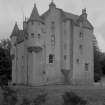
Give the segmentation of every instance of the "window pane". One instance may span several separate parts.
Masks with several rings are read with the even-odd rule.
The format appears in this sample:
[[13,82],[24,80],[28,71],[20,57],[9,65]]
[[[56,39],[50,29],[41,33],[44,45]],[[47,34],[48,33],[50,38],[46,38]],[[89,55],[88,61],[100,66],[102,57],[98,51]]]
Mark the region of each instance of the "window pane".
[[49,63],[53,63],[54,59],[54,55],[52,54],[50,54],[49,57]]

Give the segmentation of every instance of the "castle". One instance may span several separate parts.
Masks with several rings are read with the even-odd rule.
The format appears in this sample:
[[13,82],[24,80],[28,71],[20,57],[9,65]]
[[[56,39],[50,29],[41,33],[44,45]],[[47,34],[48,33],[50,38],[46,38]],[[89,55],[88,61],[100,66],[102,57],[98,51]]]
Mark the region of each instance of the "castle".
[[66,12],[61,9],[57,8],[54,2],[53,1],[49,4],[49,8],[46,12],[39,16],[38,9],[37,11],[36,5],[35,5],[29,18],[24,20],[23,23],[23,28],[21,31],[18,27],[17,22],[14,27],[14,28],[10,37],[11,38],[12,46],[11,50],[12,64],[12,83],[14,84],[27,85],[35,86],[49,84],[92,84],[94,80],[94,71],[93,50],[93,27],[89,21],[88,22],[87,16],[86,9],[83,9],[81,14],[80,16],[76,15]]

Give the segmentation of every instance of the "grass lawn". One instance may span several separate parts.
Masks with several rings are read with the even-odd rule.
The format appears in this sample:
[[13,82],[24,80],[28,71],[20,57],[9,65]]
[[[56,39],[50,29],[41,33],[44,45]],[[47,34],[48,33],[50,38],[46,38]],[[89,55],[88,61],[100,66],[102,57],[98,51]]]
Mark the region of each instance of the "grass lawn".
[[46,96],[46,100],[47,100],[45,105],[62,105],[63,99],[62,101],[62,96],[64,93],[65,92],[72,92],[70,91],[77,93],[77,95],[81,96],[82,97],[88,101],[89,105],[105,105],[105,104],[102,103],[105,103],[105,87],[99,86],[73,86],[65,85],[67,86],[61,85],[51,85],[49,86],[33,87],[18,86],[12,87],[18,91],[19,98],[22,99],[23,97],[27,97],[30,100],[35,99],[36,96],[43,93],[48,93],[47,98]]

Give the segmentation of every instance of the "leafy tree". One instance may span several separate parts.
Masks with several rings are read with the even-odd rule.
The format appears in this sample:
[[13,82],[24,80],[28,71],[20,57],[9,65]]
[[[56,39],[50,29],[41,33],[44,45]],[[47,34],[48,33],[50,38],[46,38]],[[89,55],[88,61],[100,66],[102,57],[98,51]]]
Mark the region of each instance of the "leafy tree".
[[11,44],[9,39],[3,39],[2,41],[1,39],[0,46],[0,84],[7,84],[10,79],[11,81],[11,69],[12,65],[11,67],[11,61],[10,50]]
[[101,79],[102,73],[102,67],[101,63],[102,53],[99,48],[97,42],[97,41],[94,35],[93,41],[94,55],[94,78],[95,82],[99,81]]
[[105,53],[103,53],[101,59],[101,64],[103,76],[105,76]]
[[85,100],[81,97],[76,94],[77,93],[71,92],[65,92],[62,96],[63,100],[63,104],[61,105],[87,105],[87,101]]

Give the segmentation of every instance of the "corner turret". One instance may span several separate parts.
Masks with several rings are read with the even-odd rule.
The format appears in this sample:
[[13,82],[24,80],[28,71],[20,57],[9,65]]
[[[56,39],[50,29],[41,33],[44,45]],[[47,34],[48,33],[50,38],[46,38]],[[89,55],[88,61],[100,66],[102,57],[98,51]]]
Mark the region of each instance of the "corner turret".
[[33,8],[32,12],[28,21],[28,22],[32,21],[30,22],[36,21],[43,22],[39,15],[36,5],[37,4],[34,4],[34,8]]
[[10,37],[12,41],[13,44],[17,43],[16,42],[17,37],[19,32],[19,29],[16,21],[14,28]]
[[56,7],[56,6],[53,0],[52,1],[49,6],[49,8],[51,11],[55,9]]
[[36,4],[34,4],[34,7],[30,16],[29,20],[27,22],[28,27],[27,25],[28,29],[27,27],[27,33],[30,39],[31,38],[36,38],[40,36],[41,32],[41,27],[42,27],[44,23],[42,19],[40,17],[38,11],[36,7]]

